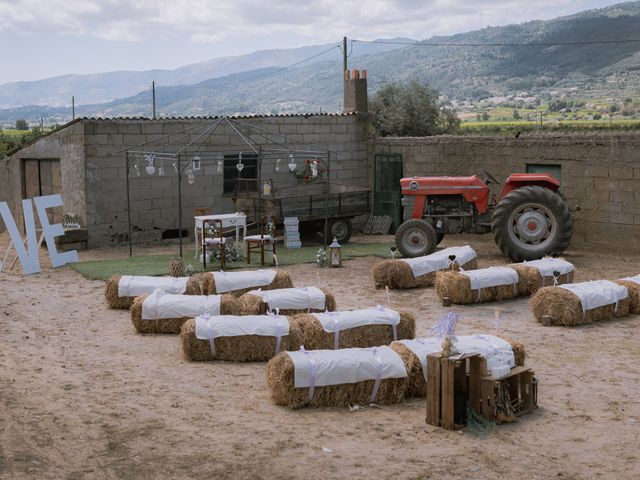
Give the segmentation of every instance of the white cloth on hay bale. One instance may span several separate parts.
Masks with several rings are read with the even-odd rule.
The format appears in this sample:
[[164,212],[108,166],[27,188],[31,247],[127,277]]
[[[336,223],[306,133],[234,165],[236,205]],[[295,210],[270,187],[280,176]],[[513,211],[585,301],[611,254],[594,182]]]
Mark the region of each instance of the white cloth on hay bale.
[[411,268],[414,278],[434,272],[448,269],[451,261],[448,256],[455,255],[455,262],[461,266],[476,258],[477,254],[470,246],[463,246],[461,247],[450,247],[440,251],[424,256],[405,259],[400,259],[408,264]]
[[460,273],[468,277],[470,281],[470,288],[473,290],[478,290],[484,288],[509,285],[513,285],[515,289],[520,278],[514,269],[507,267],[490,267],[484,269],[465,271],[461,271]]
[[142,276],[131,276],[125,275],[120,278],[118,286],[118,297],[133,297],[150,294],[158,288],[168,293],[175,294],[184,294],[186,290],[187,284],[189,277],[164,277]]
[[252,335],[274,337],[276,340],[275,350],[274,355],[280,351],[281,341],[282,337],[289,335],[289,320],[287,316],[273,315],[256,315],[242,316],[220,315],[218,316],[202,316],[196,317],[195,335],[197,339],[209,341],[212,355],[215,360],[215,348],[214,339],[220,337],[232,337]]
[[267,286],[272,283],[276,275],[276,271],[268,269],[259,269],[259,270],[239,272],[213,272],[217,293],[222,293],[249,288]]
[[[487,368],[495,378],[500,378],[508,374],[515,365],[515,358],[512,346],[508,342],[501,338],[495,336],[482,334],[473,334],[475,335],[457,336],[454,342],[454,351],[463,354],[479,354],[486,359]],[[417,356],[420,361],[425,381],[427,380],[427,355],[433,353],[437,353],[442,351],[442,339],[433,337],[408,340],[402,340],[398,341],[407,347]]]
[[337,350],[339,343],[339,333],[342,331],[368,325],[390,325],[392,329],[394,342],[397,338],[397,326],[400,322],[400,314],[396,311],[379,305],[378,307],[372,308],[348,311],[317,313],[311,313],[320,323],[325,332],[334,333],[334,346]]
[[563,259],[549,257],[538,260],[530,261],[526,261],[522,263],[525,266],[535,267],[540,273],[542,280],[542,284],[544,287],[544,281],[545,277],[553,277],[555,272],[559,272],[560,275],[566,275],[576,270],[573,264]]
[[248,294],[258,296],[267,304],[270,311],[276,310],[302,310],[306,309],[325,310],[326,301],[324,292],[316,287],[302,287],[300,288],[289,288],[263,291],[261,290],[255,290],[248,292]]
[[388,346],[370,348],[354,348],[335,350],[314,350],[310,351],[302,350],[295,352],[287,352],[294,364],[294,388],[309,388],[309,399],[313,399],[314,387],[356,383],[369,380],[375,381],[370,403],[375,401],[380,383],[383,379],[400,378],[407,378],[407,372],[403,362],[399,355]]
[[214,315],[219,315],[220,311],[221,295],[215,295],[208,296],[204,295],[193,296],[189,295],[184,295],[168,294],[162,290],[157,289],[144,300],[142,307],[142,320],[154,320],[170,318],[194,317],[205,314]]
[[637,284],[640,285],[640,275],[636,275],[638,276],[630,277],[626,277],[621,280],[623,280],[632,282]]
[[619,301],[628,297],[628,292],[625,287],[616,283],[606,280],[598,280],[586,282],[560,285],[559,287],[568,290],[577,296],[580,300],[582,306],[583,312],[608,305],[615,305],[614,310],[617,311]]

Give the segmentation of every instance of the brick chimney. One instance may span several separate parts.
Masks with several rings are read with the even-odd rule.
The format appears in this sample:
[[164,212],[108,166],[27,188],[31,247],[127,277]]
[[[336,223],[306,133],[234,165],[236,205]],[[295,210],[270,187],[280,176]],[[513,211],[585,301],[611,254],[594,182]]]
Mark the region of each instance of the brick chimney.
[[354,69],[351,73],[348,69],[344,73],[344,112],[347,113],[357,112],[364,113],[368,112],[368,98],[367,85],[366,70],[362,69],[361,71]]

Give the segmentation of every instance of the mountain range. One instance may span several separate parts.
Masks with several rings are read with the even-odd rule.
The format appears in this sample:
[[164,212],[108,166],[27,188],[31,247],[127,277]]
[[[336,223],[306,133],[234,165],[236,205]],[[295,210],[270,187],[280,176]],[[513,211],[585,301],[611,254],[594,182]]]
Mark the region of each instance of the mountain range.
[[[493,96],[519,94],[541,97],[563,93],[593,98],[631,94],[637,96],[640,82],[640,0],[549,20],[482,29],[450,36],[431,37],[423,42],[429,45],[405,45],[414,41],[407,39],[380,40],[372,43],[358,42],[351,44],[350,67],[367,69],[370,94],[384,83],[415,78],[428,83],[451,100],[471,100]],[[70,96],[80,91],[82,95],[76,95],[76,116],[151,116],[150,82],[156,80],[157,111],[162,115],[195,115],[296,113],[339,110],[342,97],[342,62],[340,49],[321,54],[335,45],[327,44],[292,49],[260,51],[241,56],[220,58],[171,70],[157,70],[137,72],[114,72],[92,75],[70,75],[31,82],[16,82],[0,86],[0,121],[5,123],[20,118],[61,122],[70,119]]]

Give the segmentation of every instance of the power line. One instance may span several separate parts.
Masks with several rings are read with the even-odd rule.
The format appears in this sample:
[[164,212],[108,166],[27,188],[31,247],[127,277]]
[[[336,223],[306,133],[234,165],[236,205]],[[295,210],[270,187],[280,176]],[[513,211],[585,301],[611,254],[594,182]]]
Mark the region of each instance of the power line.
[[472,43],[432,42],[421,41],[415,42],[388,41],[380,40],[364,40],[352,39],[351,42],[384,44],[395,45],[422,46],[441,47],[439,46],[456,47],[536,47],[559,46],[577,46],[590,45],[613,44],[618,44],[639,43],[640,39],[614,40],[563,42],[542,42],[520,43]]

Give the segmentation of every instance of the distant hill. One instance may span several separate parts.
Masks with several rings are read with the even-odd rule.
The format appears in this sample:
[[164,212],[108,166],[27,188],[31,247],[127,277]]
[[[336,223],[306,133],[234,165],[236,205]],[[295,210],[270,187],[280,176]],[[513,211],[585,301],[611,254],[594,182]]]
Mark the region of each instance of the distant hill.
[[[318,54],[331,48],[333,43],[289,49],[263,50],[244,55],[216,58],[204,62],[188,65],[172,70],[120,71],[83,75],[66,75],[35,81],[16,82],[0,84],[0,107],[5,109],[28,105],[67,106],[71,104],[71,96],[75,95],[77,103],[90,104],[105,102],[133,95],[150,88],[152,80],[163,86],[190,85],[214,78],[257,69],[290,65]],[[394,44],[369,44],[363,49],[359,49],[355,56],[386,52],[402,48]],[[405,38],[398,38],[393,41],[413,41]],[[316,61],[322,61],[328,57],[320,56]],[[337,50],[332,56],[337,58],[340,54]],[[304,65],[311,65],[315,61],[310,61]]]
[[[473,100],[494,96],[526,93],[533,96],[550,98],[563,91],[589,98],[626,95],[628,91],[637,97],[640,83],[640,42],[595,44],[589,42],[640,38],[640,1],[621,4],[546,21],[536,21],[500,27],[492,27],[445,37],[431,37],[427,43],[492,44],[529,44],[525,46],[462,47],[452,46],[413,46],[355,43],[350,62],[351,67],[368,69],[370,94],[386,82],[416,78],[425,81],[453,100]],[[278,51],[278,55],[262,52],[229,60],[228,72],[215,78],[201,78],[208,74],[204,63],[193,66],[190,75],[180,69],[181,78],[190,78],[179,85],[157,88],[158,112],[163,115],[247,114],[292,113],[316,111],[336,111],[342,104],[342,80],[340,54],[318,57],[313,64],[285,70],[278,67],[324,49],[324,45],[301,51]],[[77,114],[89,116],[151,115],[151,96],[148,90],[121,99],[76,108]],[[49,121],[69,120],[69,108],[22,107],[0,110],[0,122],[24,117],[35,120],[42,116]],[[560,46],[544,46],[556,42],[573,44]]]

